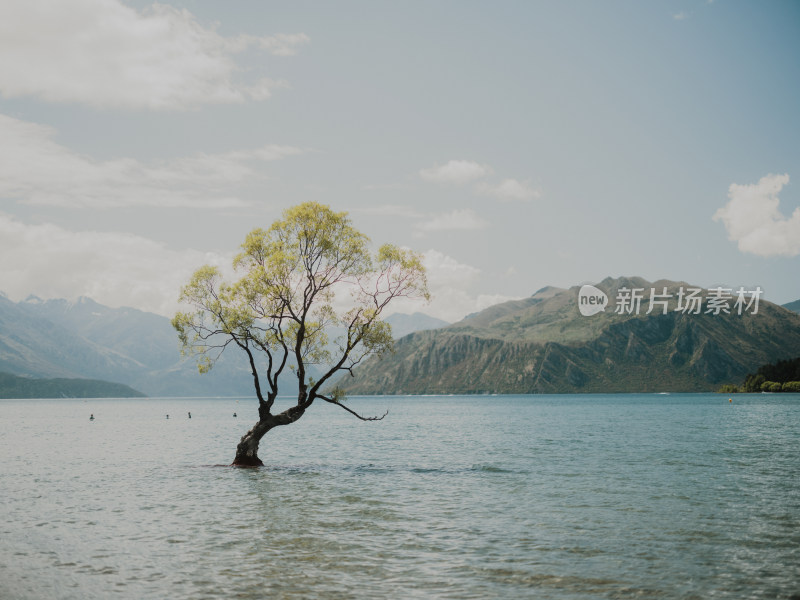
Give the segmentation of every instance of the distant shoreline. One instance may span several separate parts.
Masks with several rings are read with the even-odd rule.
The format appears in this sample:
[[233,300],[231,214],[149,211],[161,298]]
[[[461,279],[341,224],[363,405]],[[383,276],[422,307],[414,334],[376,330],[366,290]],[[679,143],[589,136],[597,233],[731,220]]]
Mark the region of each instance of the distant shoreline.
[[29,378],[0,372],[0,399],[75,399],[106,398],[146,398],[145,394],[126,385],[102,380],[77,378]]

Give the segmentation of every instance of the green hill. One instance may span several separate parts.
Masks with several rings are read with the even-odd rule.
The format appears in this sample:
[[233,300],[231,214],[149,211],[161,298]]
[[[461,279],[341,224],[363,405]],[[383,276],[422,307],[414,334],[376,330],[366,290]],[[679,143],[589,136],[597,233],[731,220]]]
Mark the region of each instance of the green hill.
[[793,301],[783,305],[782,306],[787,309],[797,313],[800,313],[800,299]]
[[63,378],[43,379],[37,379],[16,376],[6,373],[0,373],[0,398],[118,398],[145,397],[144,394],[125,385],[100,380]]
[[[663,280],[650,283],[640,278],[606,279],[597,285],[613,302],[620,288],[646,288],[639,314],[617,314],[611,306],[605,312],[587,317],[578,313],[578,287],[538,294],[526,299],[494,306],[443,329],[413,333],[397,342],[395,354],[370,360],[356,370],[355,378],[345,377],[339,382],[350,394],[507,393],[714,391],[723,383],[738,380],[765,363],[800,354],[800,315],[761,299],[757,314],[705,314],[686,314],[676,310],[678,290],[699,286]],[[648,315],[650,287],[660,292],[665,288],[673,296],[667,305],[666,315],[660,305]]]

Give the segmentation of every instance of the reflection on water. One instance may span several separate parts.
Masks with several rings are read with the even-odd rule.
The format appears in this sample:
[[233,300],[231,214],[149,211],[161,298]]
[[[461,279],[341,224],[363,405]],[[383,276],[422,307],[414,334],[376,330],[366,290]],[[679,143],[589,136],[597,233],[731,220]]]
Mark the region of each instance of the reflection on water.
[[594,396],[357,398],[351,401],[363,412],[391,412],[382,423],[364,423],[331,406],[315,406],[299,423],[271,431],[262,443],[263,469],[219,467],[231,461],[236,441],[255,419],[255,405],[247,399],[0,401],[0,489],[4,517],[0,523],[0,598],[371,598],[387,596],[415,598],[790,597],[800,579],[800,460],[795,449],[800,435],[800,396],[737,396],[734,405],[717,395],[673,396]]

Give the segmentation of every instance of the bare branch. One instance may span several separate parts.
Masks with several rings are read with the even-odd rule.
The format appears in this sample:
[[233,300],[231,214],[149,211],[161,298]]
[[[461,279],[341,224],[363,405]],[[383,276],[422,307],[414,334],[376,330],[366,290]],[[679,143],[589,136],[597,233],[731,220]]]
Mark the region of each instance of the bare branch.
[[256,366],[254,357],[250,349],[246,337],[244,341],[239,340],[236,336],[232,336],[237,345],[247,353],[251,370],[254,380],[254,386],[260,406],[266,403],[262,395],[258,373]]
[[358,418],[363,421],[377,421],[381,420],[387,416],[389,411],[387,409],[384,414],[380,416],[364,417],[335,399],[320,395],[315,396],[327,402],[338,406],[350,413]]

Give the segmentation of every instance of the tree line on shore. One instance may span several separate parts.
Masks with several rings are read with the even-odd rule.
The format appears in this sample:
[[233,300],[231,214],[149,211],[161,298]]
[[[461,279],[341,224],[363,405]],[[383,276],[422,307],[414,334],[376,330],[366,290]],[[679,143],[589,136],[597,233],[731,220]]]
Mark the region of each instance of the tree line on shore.
[[780,392],[793,393],[800,393],[800,356],[792,359],[782,360],[761,366],[756,372],[747,375],[742,385],[726,384],[720,388],[720,392],[727,393],[750,393],[767,392],[776,393]]

